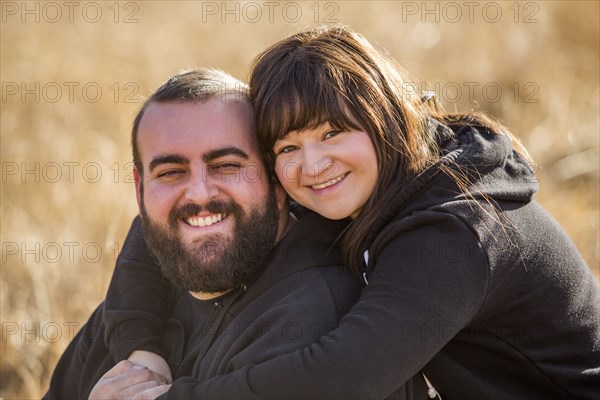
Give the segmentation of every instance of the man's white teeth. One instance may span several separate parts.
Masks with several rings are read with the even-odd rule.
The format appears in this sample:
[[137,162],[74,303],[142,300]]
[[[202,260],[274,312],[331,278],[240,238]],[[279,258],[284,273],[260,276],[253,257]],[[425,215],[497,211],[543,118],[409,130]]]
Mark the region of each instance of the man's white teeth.
[[347,174],[344,174],[328,182],[322,184],[314,185],[310,186],[314,189],[322,189],[332,185],[340,181],[345,178]]
[[222,221],[226,216],[226,215],[219,213],[220,214],[215,214],[211,216],[203,217],[191,217],[186,220],[187,223],[192,226],[199,227],[209,226],[218,222]]

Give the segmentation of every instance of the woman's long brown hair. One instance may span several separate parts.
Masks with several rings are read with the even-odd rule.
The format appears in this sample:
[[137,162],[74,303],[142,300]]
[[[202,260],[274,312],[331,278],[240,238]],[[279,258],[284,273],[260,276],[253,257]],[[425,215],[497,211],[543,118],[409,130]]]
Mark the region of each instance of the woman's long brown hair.
[[[392,203],[397,193],[420,173],[439,159],[441,151],[430,131],[429,121],[432,117],[452,125],[482,125],[491,131],[508,134],[517,146],[526,154],[516,139],[498,123],[482,115],[448,115],[431,102],[423,102],[419,94],[414,92],[414,82],[405,70],[374,49],[365,38],[343,26],[310,29],[293,35],[269,47],[255,59],[250,78],[251,97],[254,104],[259,145],[270,166],[274,166],[275,158],[272,148],[276,140],[290,131],[313,128],[325,122],[338,129],[359,129],[368,133],[376,151],[379,167],[377,185],[360,214],[354,219],[344,234],[341,245],[343,255],[348,267],[357,275],[363,269],[362,253],[381,228],[392,216],[385,206]],[[450,174],[459,186],[466,189],[466,184],[458,174]]]

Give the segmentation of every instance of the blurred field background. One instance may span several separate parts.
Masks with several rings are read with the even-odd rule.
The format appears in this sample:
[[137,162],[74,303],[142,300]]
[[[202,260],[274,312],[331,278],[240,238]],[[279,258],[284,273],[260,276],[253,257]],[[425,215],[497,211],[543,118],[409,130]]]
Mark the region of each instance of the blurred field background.
[[410,70],[419,89],[435,90],[448,110],[482,110],[504,121],[523,141],[539,165],[541,189],[537,197],[573,239],[597,278],[599,274],[599,3],[595,1],[485,2],[402,2],[398,1],[290,2],[203,2],[199,1],[97,2],[3,2],[0,36],[0,67],[2,94],[0,123],[2,172],[1,217],[2,260],[0,290],[2,332],[0,379],[0,398],[40,398],[61,352],[105,295],[118,249],[137,210],[131,176],[129,134],[131,121],[142,99],[172,74],[184,68],[203,66],[219,67],[244,80],[250,61],[261,49],[295,31],[310,26],[339,22],[350,25]]

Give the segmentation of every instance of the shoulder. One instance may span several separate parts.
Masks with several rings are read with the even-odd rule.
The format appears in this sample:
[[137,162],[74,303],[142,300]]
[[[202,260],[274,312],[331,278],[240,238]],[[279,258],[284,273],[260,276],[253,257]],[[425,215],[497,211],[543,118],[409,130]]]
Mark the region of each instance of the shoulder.
[[361,283],[352,275],[348,269],[339,264],[321,265],[301,270],[289,275],[261,292],[256,299],[258,305],[263,302],[270,303],[269,312],[276,310],[288,314],[298,315],[300,319],[321,320],[325,322],[337,322],[341,316],[347,312],[357,299],[362,288]]
[[354,304],[362,287],[360,281],[353,276],[348,269],[344,267],[337,242],[349,221],[335,221],[326,219],[317,214],[311,212],[301,218],[278,244],[272,253],[267,266],[256,280],[248,285],[248,290],[242,303],[261,313],[271,314],[276,313],[282,318],[291,316],[300,320],[335,322]]
[[311,213],[301,218],[278,244],[272,253],[267,266],[256,280],[248,285],[248,290],[240,304],[236,305],[236,310],[245,306],[245,313],[266,315],[270,318],[293,319],[299,321],[322,323],[336,322],[351,306],[357,298],[361,289],[360,283],[343,265],[336,241],[348,222],[327,220],[317,214]]
[[392,221],[380,232],[369,249],[368,273],[369,277],[369,288],[374,283],[383,287],[393,287],[396,292],[404,290],[412,292],[418,290],[433,296],[445,294],[459,290],[469,297],[470,310],[475,313],[483,303],[487,292],[490,276],[490,266],[487,253],[472,225],[459,216],[443,210],[427,209]]
[[[385,251],[396,253],[401,253],[416,247],[424,248],[435,245],[435,252],[441,252],[452,249],[470,250],[470,252],[480,253],[485,257],[485,250],[482,245],[473,220],[460,211],[464,208],[478,207],[476,204],[462,205],[450,207],[446,203],[432,208],[414,212],[409,215],[397,218],[388,223],[378,234],[369,249],[370,258],[374,261],[378,255]],[[446,258],[438,257],[440,261]],[[399,257],[400,261],[406,257]]]

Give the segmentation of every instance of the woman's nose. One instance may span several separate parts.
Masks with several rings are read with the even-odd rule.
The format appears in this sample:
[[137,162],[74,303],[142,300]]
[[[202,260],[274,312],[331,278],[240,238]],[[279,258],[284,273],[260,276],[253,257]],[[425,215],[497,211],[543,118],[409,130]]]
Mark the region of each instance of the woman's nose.
[[311,146],[303,149],[303,159],[301,164],[302,174],[315,178],[321,177],[324,172],[329,170],[333,165],[333,161],[331,156],[317,146]]

